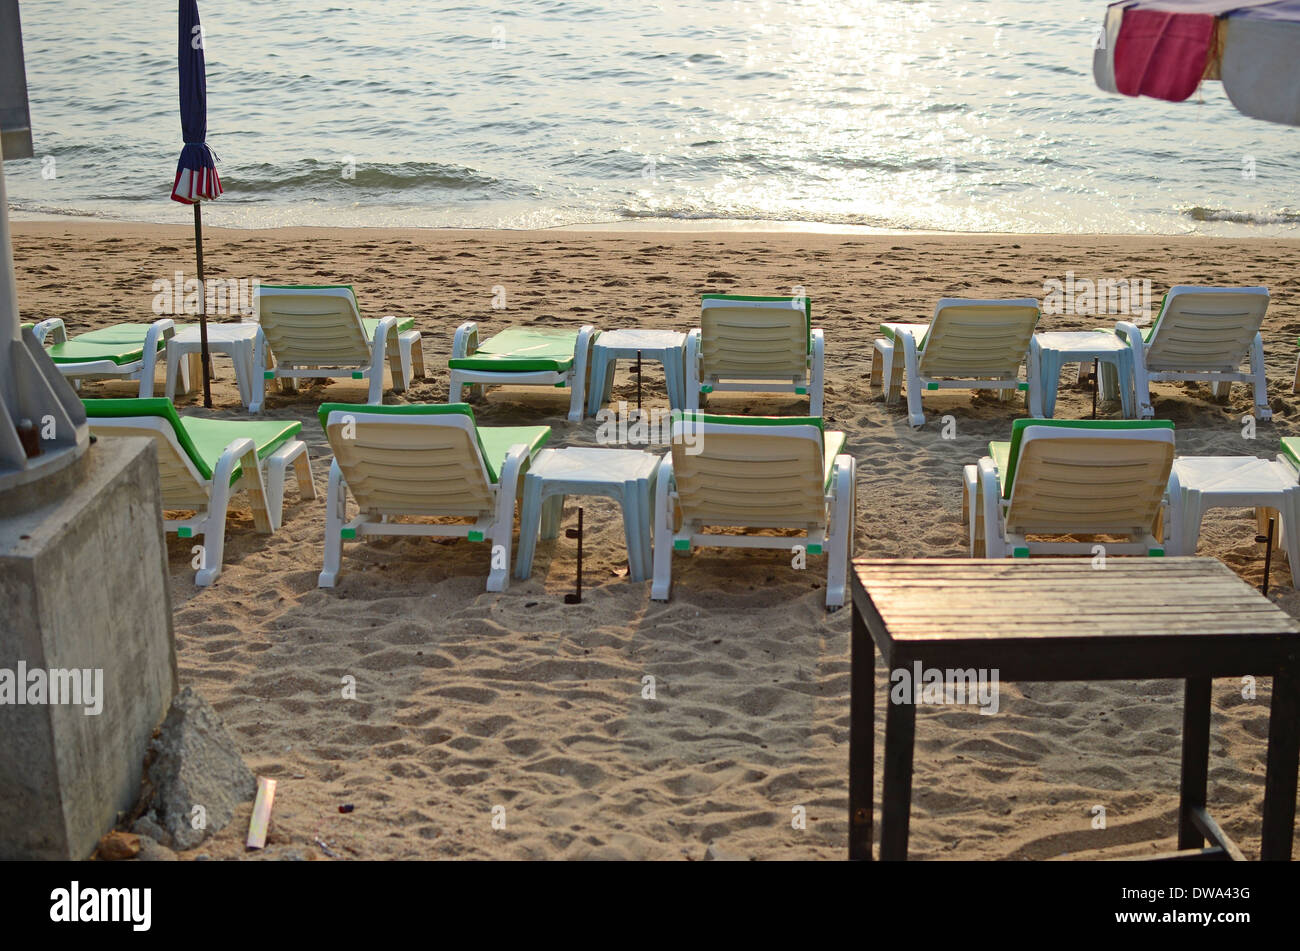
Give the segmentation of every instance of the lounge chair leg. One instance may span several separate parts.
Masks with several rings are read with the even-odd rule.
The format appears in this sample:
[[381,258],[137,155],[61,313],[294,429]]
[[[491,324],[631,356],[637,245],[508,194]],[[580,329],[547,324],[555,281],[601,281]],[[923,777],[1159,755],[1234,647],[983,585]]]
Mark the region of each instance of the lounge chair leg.
[[991,458],[985,457],[978,465],[980,500],[982,508],[983,533],[986,558],[999,559],[1006,556],[1003,527],[999,511],[1001,490],[996,469]]
[[340,571],[342,547],[341,531],[345,521],[346,499],[346,490],[340,467],[336,461],[332,461],[327,488],[327,501],[323,569],[318,578],[318,587],[333,587]]
[[408,362],[415,378],[426,379],[426,371],[422,343],[422,337],[417,330],[412,338],[409,331],[407,336],[410,341],[410,352]]
[[850,545],[855,515],[854,509],[855,461],[851,455],[841,454],[835,459],[835,504],[832,516],[830,537],[827,544],[828,551],[826,607],[832,611],[845,605],[846,595],[848,562],[851,555]]
[[914,339],[910,331],[905,330],[900,332],[904,355],[904,365],[906,376],[907,403],[910,426],[921,427],[926,423],[923,409],[922,396],[924,385],[919,369],[919,360]]
[[1293,384],[1292,393],[1300,393],[1300,354],[1297,358]]
[[307,499],[317,499],[317,493],[312,472],[308,450],[304,447],[302,451],[295,457],[294,463],[297,486],[300,498]]
[[885,358],[878,345],[873,350],[869,381],[869,386],[873,388],[879,388],[883,382],[883,369]]
[[667,601],[670,597],[673,544],[673,515],[670,489],[673,473],[671,451],[664,456],[656,477],[653,540],[653,574],[651,600]]
[[701,332],[698,327],[688,332],[684,350],[685,388],[685,409],[697,411],[701,408],[701,369],[700,358]]
[[504,592],[509,584],[512,537],[517,497],[523,480],[523,469],[528,459],[528,448],[521,444],[510,448],[500,474],[495,519],[489,536],[491,544],[491,555],[490,570],[485,589],[491,592]]
[[1272,419],[1272,412],[1269,407],[1265,372],[1262,336],[1257,332],[1252,343],[1250,354],[1250,364],[1254,387],[1255,417],[1261,421]]
[[276,455],[267,460],[266,485],[265,490],[267,506],[273,531],[278,531],[282,524],[286,458]]
[[208,509],[203,521],[203,539],[200,566],[195,576],[195,585],[202,587],[209,586],[219,577],[223,567],[224,553],[224,539],[230,492],[227,481],[218,482],[214,479]]

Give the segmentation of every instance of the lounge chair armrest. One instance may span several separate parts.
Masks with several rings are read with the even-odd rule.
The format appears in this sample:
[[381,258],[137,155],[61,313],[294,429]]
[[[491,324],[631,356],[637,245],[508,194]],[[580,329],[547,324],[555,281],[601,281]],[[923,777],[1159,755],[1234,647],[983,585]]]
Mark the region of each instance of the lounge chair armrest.
[[663,543],[671,545],[671,535],[675,529],[671,498],[675,487],[675,477],[671,451],[667,451],[663,456],[656,474],[655,493],[655,504],[652,535],[655,546],[661,543],[660,530],[666,533],[662,538]]
[[685,349],[685,357],[688,366],[697,365],[700,357],[702,336],[702,332],[701,328],[693,328],[686,334]]
[[377,324],[371,344],[372,354],[383,352],[386,341],[390,334],[396,339],[397,317],[389,315],[381,318]]
[[[32,329],[34,336],[39,344],[44,345],[48,342],[52,344],[66,343],[67,335],[64,322],[61,318],[55,317],[37,322]],[[52,334],[54,339],[49,339]]]
[[145,339],[140,376],[139,397],[144,398],[153,396],[153,383],[160,339],[166,341],[175,335],[175,321],[171,318],[161,318],[151,323]]
[[452,358],[456,359],[470,356],[478,350],[478,332],[477,323],[473,321],[466,321],[459,326],[454,334]]
[[584,370],[590,366],[591,361],[590,356],[591,348],[601,332],[591,325],[583,325],[580,329],[575,344],[575,373]]
[[230,485],[231,476],[237,463],[241,468],[240,485],[249,493],[256,531],[263,534],[271,534],[272,527],[257,449],[255,442],[250,437],[238,437],[226,445],[214,469],[212,481],[212,496],[215,501],[219,494],[228,496],[232,489]]
[[824,365],[824,352],[825,346],[824,331],[820,328],[814,328],[811,332],[811,344],[810,357],[812,366]]
[[699,404],[700,385],[702,381],[702,370],[700,361],[702,332],[700,328],[695,328],[687,332],[684,351],[685,388],[686,404],[684,408],[698,408]]
[[175,321],[171,318],[160,318],[152,323],[147,331],[144,350],[145,359],[157,351],[160,338],[165,341],[175,335]]
[[254,469],[257,470],[256,459],[256,445],[252,439],[247,437],[238,437],[230,442],[224,449],[213,471],[213,483],[228,484],[235,466],[241,463],[245,457],[251,454],[254,461]]
[[1134,350],[1140,352],[1145,344],[1141,330],[1137,325],[1129,321],[1119,321],[1115,327],[1115,331],[1120,337],[1125,339]]
[[508,538],[513,521],[515,506],[519,493],[521,479],[531,460],[528,448],[525,444],[519,443],[511,446],[508,451],[498,479],[497,518],[499,524],[505,526],[505,534]]

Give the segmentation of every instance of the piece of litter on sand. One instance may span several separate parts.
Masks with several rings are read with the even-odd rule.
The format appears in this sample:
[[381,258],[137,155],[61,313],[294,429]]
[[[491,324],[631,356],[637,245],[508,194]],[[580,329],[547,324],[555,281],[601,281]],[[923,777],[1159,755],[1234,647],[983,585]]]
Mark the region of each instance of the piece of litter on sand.
[[265,846],[276,786],[276,780],[258,776],[258,788],[250,821],[246,847],[250,849],[260,849]]
[[355,808],[353,804],[347,803],[349,804],[341,804],[338,808],[339,813],[347,814],[353,812]]
[[323,854],[331,858],[338,858],[339,854],[332,850],[324,840],[318,837],[314,839],[315,844],[319,847]]

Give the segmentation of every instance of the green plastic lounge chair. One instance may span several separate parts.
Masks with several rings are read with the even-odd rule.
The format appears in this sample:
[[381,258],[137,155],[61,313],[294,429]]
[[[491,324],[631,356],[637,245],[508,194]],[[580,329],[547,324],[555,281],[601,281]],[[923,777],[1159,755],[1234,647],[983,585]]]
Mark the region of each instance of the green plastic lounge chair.
[[1093,554],[1093,543],[1029,540],[1028,536],[1099,535],[1128,536],[1130,541],[1105,544],[1105,553],[1163,555],[1163,528],[1167,486],[1174,457],[1174,425],[1168,420],[1149,421],[1020,419],[1013,422],[1010,442],[990,442],[988,456],[964,468],[963,517],[968,526],[971,557],[1028,557],[1033,554]]
[[[717,416],[688,411],[673,422],[671,451],[665,454],[657,477],[654,522],[654,565],[652,599],[665,601],[670,597],[672,552],[689,552],[692,545],[786,549],[803,544],[805,555],[828,555],[826,607],[833,610],[845,604],[848,560],[852,552],[855,514],[855,459],[843,451],[847,439],[843,432],[824,432],[822,418]],[[739,526],[751,529],[793,529],[805,533],[800,537],[705,532],[710,527]]]
[[[1015,391],[1028,391],[1038,383],[1033,378],[1022,382],[1019,377],[1039,315],[1039,301],[1029,298],[994,300],[955,299],[944,298],[937,303],[931,324],[881,323],[882,338],[875,340],[870,382],[872,386],[884,386],[886,404],[897,404],[905,381],[909,421],[914,428],[925,424],[922,400],[923,392],[943,389],[998,390],[1004,399]],[[1032,392],[1029,405],[1037,405]]]
[[279,380],[283,390],[292,391],[297,379],[340,377],[369,381],[368,403],[377,405],[382,402],[385,358],[389,363],[394,391],[406,391],[414,375],[423,378],[425,370],[421,339],[412,319],[386,316],[378,320],[362,319],[353,288],[349,285],[262,285],[255,294],[254,317],[260,323],[266,343],[255,348],[255,370],[263,388],[266,380]]
[[[319,417],[335,456],[328,482],[324,567],[317,581],[320,587],[333,587],[340,571],[343,540],[369,535],[406,535],[465,538],[491,542],[491,565],[487,583],[488,591],[503,591],[508,584],[513,523],[520,483],[530,461],[551,435],[549,427],[477,427],[471,408],[465,404],[371,406],[330,403],[320,406]],[[451,516],[474,520],[464,524],[411,524],[394,521],[399,516]],[[349,521],[345,515],[349,490],[361,512]]]
[[591,362],[592,345],[599,334],[591,325],[585,325],[577,330],[544,327],[508,328],[479,345],[477,323],[470,321],[460,325],[454,335],[450,371],[449,402],[454,405],[460,401],[463,387],[475,388],[484,385],[526,385],[570,388],[569,422],[580,422],[583,417],[585,396]]
[[[1226,398],[1233,382],[1253,383],[1256,418],[1267,421],[1273,415],[1268,405],[1261,328],[1270,299],[1267,287],[1173,286],[1166,296],[1154,323],[1145,330],[1126,320],[1116,324],[1115,332],[1128,342],[1133,354],[1133,378],[1138,418],[1150,418],[1155,416],[1148,385],[1154,381],[1198,380],[1212,383],[1216,397]],[[1241,365],[1248,360],[1249,372],[1241,372]]]
[[810,416],[822,416],[824,397],[824,332],[811,326],[811,301],[805,297],[770,297],[712,294],[702,296],[701,326],[689,332],[686,342],[686,408],[696,411],[710,392],[790,392],[810,395]]
[[[153,396],[155,368],[168,340],[174,335],[177,328],[172,318],[161,318],[149,324],[124,323],[98,329],[69,338],[61,318],[48,318],[32,327],[37,340],[47,347],[48,354],[62,375],[79,388],[81,381],[87,379],[118,379],[139,381],[139,397],[146,398]],[[188,373],[184,379],[188,387]]]
[[198,554],[195,584],[209,586],[220,574],[223,564],[225,524],[230,498],[241,489],[249,493],[256,531],[269,534],[279,528],[282,520],[285,470],[291,463],[295,469],[299,494],[304,498],[316,498],[306,444],[294,437],[301,431],[301,423],[290,421],[223,420],[192,416],[180,417],[171,401],[165,398],[84,400],[90,429],[98,437],[143,437],[155,440],[163,509],[193,509],[197,513],[189,519],[164,519],[164,528],[188,539],[203,534],[204,543]]

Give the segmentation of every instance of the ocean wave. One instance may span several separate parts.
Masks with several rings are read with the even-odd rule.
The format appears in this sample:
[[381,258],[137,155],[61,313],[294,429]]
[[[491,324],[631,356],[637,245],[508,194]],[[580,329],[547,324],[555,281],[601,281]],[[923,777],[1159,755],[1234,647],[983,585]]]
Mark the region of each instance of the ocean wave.
[[425,190],[502,192],[507,183],[467,167],[437,163],[413,162],[390,164],[367,163],[362,157],[354,161],[344,156],[338,162],[323,162],[311,159],[283,165],[266,163],[222,170],[223,182],[229,190],[257,194],[270,194],[304,190],[356,188],[396,192]]
[[1197,221],[1210,222],[1221,222],[1251,225],[1271,225],[1300,223],[1300,212],[1292,211],[1284,209],[1276,212],[1242,212],[1225,209],[1208,208],[1200,206],[1194,206],[1183,211],[1184,215]]

